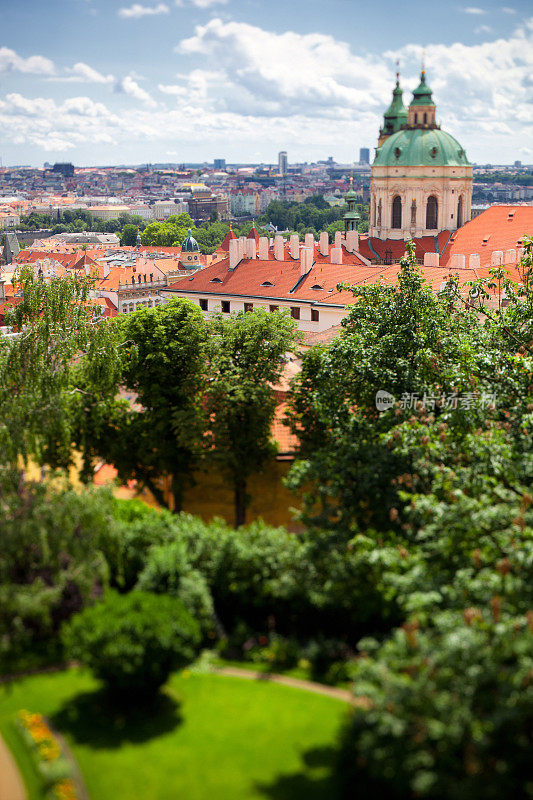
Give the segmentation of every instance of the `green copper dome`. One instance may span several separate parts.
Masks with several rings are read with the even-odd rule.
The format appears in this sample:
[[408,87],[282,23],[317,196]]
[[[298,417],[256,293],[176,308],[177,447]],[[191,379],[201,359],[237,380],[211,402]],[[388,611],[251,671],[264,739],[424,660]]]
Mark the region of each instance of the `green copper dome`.
[[432,92],[426,81],[425,70],[423,69],[421,73],[419,86],[413,91],[413,99],[411,102],[410,106],[435,106],[432,97]]
[[408,112],[403,102],[403,92],[400,86],[398,77],[397,76],[396,85],[393,91],[393,98],[390,105],[384,114],[384,124],[382,130],[382,134],[389,135],[399,130],[403,125],[407,123]]
[[199,246],[196,240],[192,236],[190,227],[187,234],[188,235],[182,244],[181,251],[184,252],[199,252]]
[[465,150],[453,136],[437,128],[433,129],[425,129],[411,128],[401,130],[389,137],[377,150],[373,166],[431,166],[435,167],[448,166],[470,166]]

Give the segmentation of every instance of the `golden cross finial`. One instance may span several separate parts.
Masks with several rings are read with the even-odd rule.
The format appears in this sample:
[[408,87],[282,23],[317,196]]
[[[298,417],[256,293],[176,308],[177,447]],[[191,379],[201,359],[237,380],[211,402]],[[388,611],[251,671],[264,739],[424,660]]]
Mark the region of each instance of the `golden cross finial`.
[[427,50],[423,49],[422,60],[422,74],[425,75],[426,67],[426,51]]

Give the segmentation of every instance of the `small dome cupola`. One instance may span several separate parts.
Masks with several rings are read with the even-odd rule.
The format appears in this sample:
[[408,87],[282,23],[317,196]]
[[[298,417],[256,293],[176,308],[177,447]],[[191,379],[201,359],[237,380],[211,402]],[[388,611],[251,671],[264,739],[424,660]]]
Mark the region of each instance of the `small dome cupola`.
[[432,96],[432,91],[426,81],[426,74],[424,66],[421,72],[419,85],[414,91],[412,100],[409,107],[408,118],[409,127],[430,128],[437,127],[435,115],[436,109]]
[[189,229],[188,234],[181,247],[181,252],[179,262],[182,268],[190,270],[195,270],[201,267],[199,246],[196,240],[192,236],[191,229]]
[[348,209],[344,216],[345,232],[352,230],[357,231],[360,219],[360,215],[357,211],[357,204],[358,198],[356,193],[353,188],[353,175],[350,178],[350,188],[345,197],[346,202]]
[[396,84],[393,92],[393,96],[391,104],[385,112],[383,125],[380,131],[379,147],[385,139],[402,128],[402,126],[406,125],[408,120],[408,112],[403,102],[403,91],[400,85],[400,77],[399,70],[396,74]]
[[185,252],[199,252],[199,246],[196,240],[192,237],[192,233],[190,228],[189,228],[187,237],[183,242],[181,249],[182,253]]

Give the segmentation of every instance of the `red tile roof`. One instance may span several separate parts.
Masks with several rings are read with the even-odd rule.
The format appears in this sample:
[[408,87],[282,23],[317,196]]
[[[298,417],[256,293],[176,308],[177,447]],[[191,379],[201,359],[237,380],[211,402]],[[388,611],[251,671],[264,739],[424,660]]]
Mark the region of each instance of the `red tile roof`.
[[481,266],[490,266],[493,251],[505,251],[509,249],[517,249],[521,247],[520,243],[525,235],[533,235],[533,206],[497,205],[489,208],[459,229],[454,232],[441,258],[441,264],[448,264],[453,254],[466,255],[466,266],[468,266],[469,256],[474,253],[479,253]]
[[231,228],[230,229],[220,246],[216,249],[226,252],[229,252],[229,242],[232,240],[237,238],[235,234]]

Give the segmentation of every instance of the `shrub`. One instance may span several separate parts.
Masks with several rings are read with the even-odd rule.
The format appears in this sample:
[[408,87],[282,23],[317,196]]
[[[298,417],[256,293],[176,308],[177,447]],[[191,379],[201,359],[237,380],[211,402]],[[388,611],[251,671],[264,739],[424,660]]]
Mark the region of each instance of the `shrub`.
[[373,640],[363,640],[359,645],[366,651],[355,667],[354,693],[359,699],[351,720],[344,731],[340,773],[345,786],[345,796],[352,798],[354,785],[358,793],[398,800],[414,797],[436,800],[499,800],[506,796],[522,800],[533,797],[531,765],[533,698],[533,616],[500,621],[495,607],[487,611],[470,608],[462,613],[442,612],[434,618],[435,628],[421,630],[414,621],[409,622],[381,647]]
[[179,599],[140,591],[134,591],[123,596],[110,591],[105,599],[72,618],[63,630],[63,641],[69,658],[78,660],[90,668],[96,676],[115,692],[134,691],[144,694],[152,693],[165,683],[172,671],[183,667],[192,661],[196,655],[200,637],[198,624],[187,611]]
[[210,590],[205,577],[197,570],[192,568],[189,561],[184,542],[177,541],[168,544],[151,547],[145,567],[139,577],[137,588],[144,591],[149,591],[161,594],[168,594],[180,598],[188,611],[206,628],[213,628],[213,602]]

